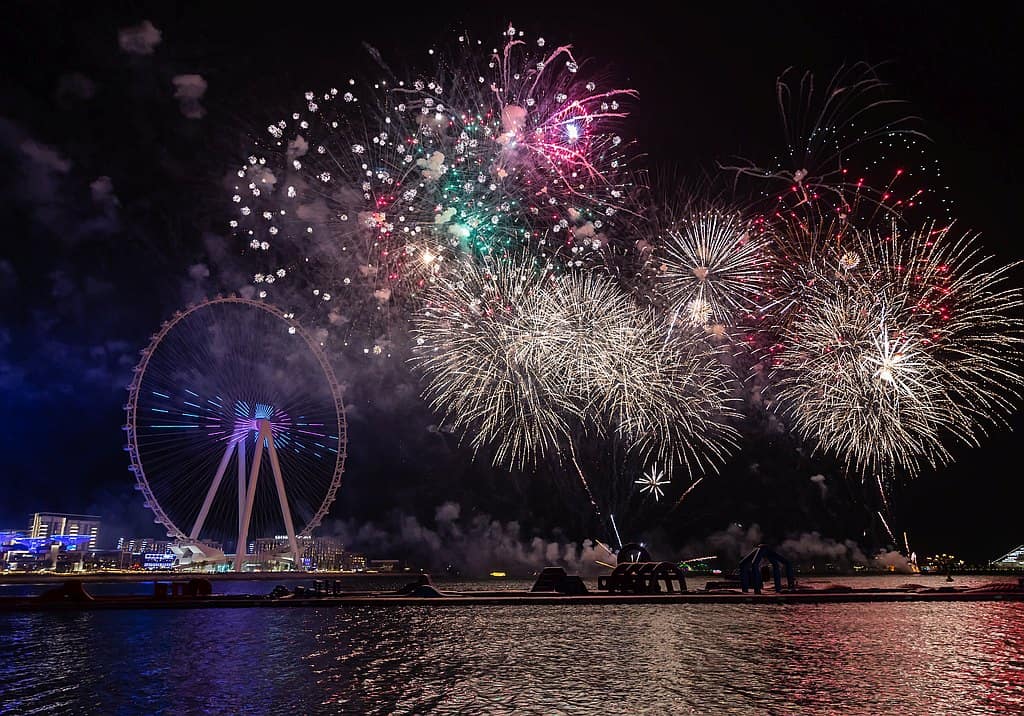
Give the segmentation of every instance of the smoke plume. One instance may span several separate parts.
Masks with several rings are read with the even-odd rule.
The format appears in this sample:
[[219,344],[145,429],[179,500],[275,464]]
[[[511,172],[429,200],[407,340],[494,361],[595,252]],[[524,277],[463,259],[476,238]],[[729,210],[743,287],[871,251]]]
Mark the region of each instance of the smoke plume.
[[575,543],[525,535],[517,521],[503,523],[484,514],[463,517],[461,505],[447,501],[436,509],[433,528],[422,524],[416,517],[396,512],[391,514],[384,522],[358,524],[353,521],[339,521],[334,524],[334,532],[342,538],[348,548],[381,557],[403,557],[413,565],[438,573],[450,565],[466,576],[482,576],[496,569],[514,575],[527,576],[547,566],[562,566],[570,573],[590,576],[608,571],[595,560],[614,563],[616,559],[605,549],[591,540]]

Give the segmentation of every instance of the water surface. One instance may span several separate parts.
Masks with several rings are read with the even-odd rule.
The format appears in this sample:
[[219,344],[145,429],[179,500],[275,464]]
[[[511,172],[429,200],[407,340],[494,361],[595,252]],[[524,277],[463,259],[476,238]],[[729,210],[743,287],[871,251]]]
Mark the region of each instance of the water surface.
[[160,714],[503,713],[843,713],[847,714],[1024,713],[1024,605],[994,602],[791,605],[595,605],[99,611],[83,613],[0,614],[0,713]]

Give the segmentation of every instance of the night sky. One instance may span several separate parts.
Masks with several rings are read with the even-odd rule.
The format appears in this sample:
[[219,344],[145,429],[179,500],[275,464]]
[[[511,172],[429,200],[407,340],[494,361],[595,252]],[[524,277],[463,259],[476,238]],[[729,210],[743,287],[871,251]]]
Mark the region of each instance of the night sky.
[[[490,4],[376,5],[377,15],[320,15],[309,5],[80,3],[7,3],[0,33],[4,72],[0,82],[0,431],[0,528],[23,528],[33,511],[97,512],[116,530],[153,532],[152,520],[132,486],[121,425],[130,372],[150,334],[176,309],[203,296],[237,290],[248,282],[253,267],[226,229],[232,210],[224,179],[245,156],[250,137],[295,104],[305,90],[326,88],[373,69],[362,43],[376,47],[393,67],[425,65],[427,47],[444,45],[460,30],[493,41],[509,23],[573,46],[579,55],[595,58],[641,95],[630,125],[654,174],[695,178],[734,154],[768,159],[783,146],[774,97],[774,79],[790,66],[829,78],[844,62],[885,62],[879,73],[922,119],[961,228],[980,231],[984,246],[1003,261],[1024,259],[1019,236],[1022,142],[1018,93],[1023,9],[1007,7],[990,15],[918,4],[806,5],[802,7],[640,9],[641,5],[515,4],[515,16],[500,15]],[[506,475],[428,427],[436,420],[418,400],[414,382],[401,364],[339,377],[349,384],[349,462],[332,516],[353,525],[398,511],[429,524],[440,504],[454,500],[466,515],[485,514],[523,524],[526,533],[588,537],[586,520],[568,513],[544,475]],[[679,512],[655,530],[665,544],[692,541],[734,522],[760,524],[770,538],[812,530],[878,547],[874,496],[827,459],[813,458],[791,438],[763,434],[752,423],[741,451],[718,478],[706,480]],[[907,530],[917,552],[952,551],[972,559],[993,559],[1021,542],[1017,445],[1024,421],[1018,411],[1008,431],[997,432],[978,449],[955,448],[957,462],[894,490],[894,528]],[[149,54],[122,51],[117,31],[149,20],[161,35]],[[172,77],[200,74],[208,88],[199,100],[176,100]],[[824,473],[828,490],[809,478]]]

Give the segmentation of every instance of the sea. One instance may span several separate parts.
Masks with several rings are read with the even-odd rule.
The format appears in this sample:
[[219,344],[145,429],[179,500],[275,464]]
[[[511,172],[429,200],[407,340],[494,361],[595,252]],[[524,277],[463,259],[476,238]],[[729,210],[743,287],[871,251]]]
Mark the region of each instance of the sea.
[[[1024,604],[947,602],[795,605],[703,604],[651,605],[566,605],[135,610],[70,613],[0,613],[0,714],[141,714],[545,714],[1024,714]],[[943,587],[943,576],[836,577],[835,581],[858,587],[894,587],[908,582]],[[441,589],[529,589],[530,581],[436,582]],[[276,582],[215,582],[217,592],[267,594]],[[152,593],[153,583],[88,585],[91,593]],[[35,585],[0,585],[0,595],[31,593],[46,588]],[[956,577],[954,585],[981,584],[992,578]]]

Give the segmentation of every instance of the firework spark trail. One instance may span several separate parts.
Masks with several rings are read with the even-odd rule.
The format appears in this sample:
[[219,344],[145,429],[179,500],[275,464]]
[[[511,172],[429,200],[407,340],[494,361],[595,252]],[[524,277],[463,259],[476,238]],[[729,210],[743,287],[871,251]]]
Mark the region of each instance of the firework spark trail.
[[671,511],[673,511],[679,507],[690,493],[702,482],[704,478],[702,477],[693,482],[683,493],[676,502],[673,506]]
[[[921,167],[919,143],[929,140],[919,129],[919,118],[902,113],[906,102],[890,95],[887,84],[878,77],[875,66],[860,62],[840,68],[820,92],[811,73],[802,73],[795,82],[789,69],[776,80],[777,103],[786,145],[785,157],[772,167],[763,167],[750,160],[720,168],[738,180],[742,177],[752,178],[760,184],[759,191],[775,198],[772,213],[806,216],[814,212],[873,229],[877,222],[902,216],[905,211],[918,205],[933,192],[909,178],[918,173],[909,167]],[[893,169],[885,180],[868,181],[864,172],[879,165],[879,158],[895,154],[915,160]],[[897,183],[910,186],[898,192]]]
[[596,501],[593,493],[583,471],[578,462],[574,445],[571,439],[568,442],[571,454],[571,459],[577,471],[579,478],[597,517],[601,517],[602,513]]
[[881,474],[876,474],[875,477],[877,485],[879,489],[879,494],[881,498],[883,507],[887,513],[891,514],[890,507],[886,493],[886,489]]
[[877,513],[891,540],[892,540],[893,544],[897,544],[896,538],[884,516],[881,511],[877,511]]
[[1020,289],[1006,287],[1008,274],[1014,265],[992,267],[990,259],[981,256],[973,236],[951,237],[949,229],[926,228],[908,235],[850,234],[843,248],[833,247],[820,251],[816,260],[803,268],[814,278],[804,283],[790,322],[782,328],[782,350],[775,355],[779,400],[796,431],[825,451],[840,456],[861,474],[886,472],[898,468],[913,476],[925,465],[938,466],[952,460],[947,443],[955,441],[975,446],[991,425],[1004,422],[1019,397],[1024,380],[1019,373],[1024,323],[1019,317],[1023,303]]

